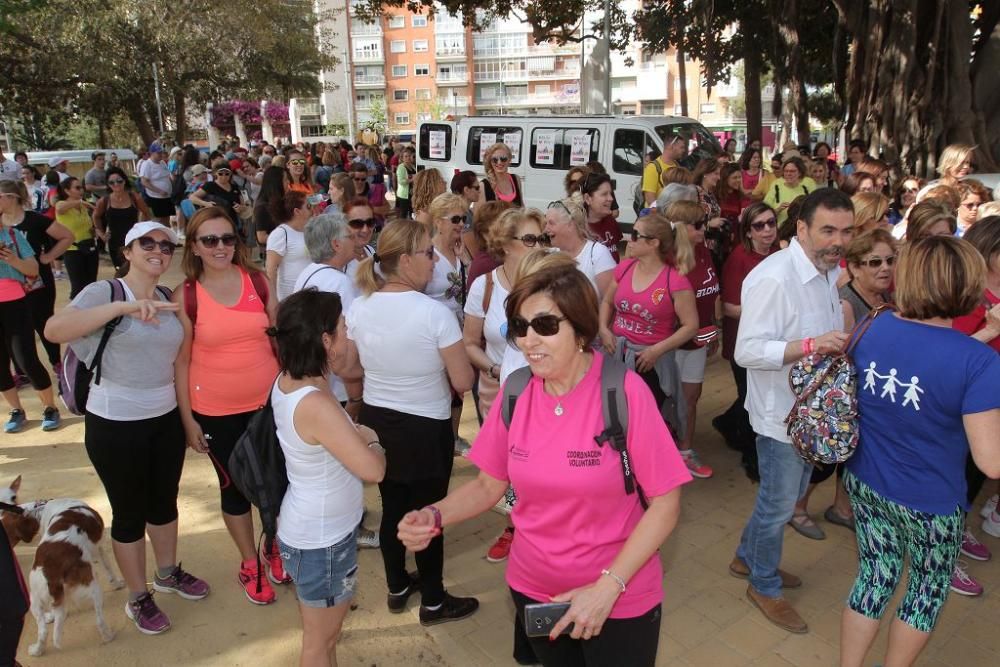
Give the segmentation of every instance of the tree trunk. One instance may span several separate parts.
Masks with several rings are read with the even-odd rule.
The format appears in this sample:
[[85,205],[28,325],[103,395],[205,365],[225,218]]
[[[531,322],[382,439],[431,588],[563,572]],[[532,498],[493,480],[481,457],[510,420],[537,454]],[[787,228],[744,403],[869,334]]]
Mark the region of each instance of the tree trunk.
[[795,109],[796,116],[797,140],[798,145],[809,145],[811,140],[811,132],[809,122],[808,102],[806,89],[804,79],[798,78],[798,94],[797,96],[798,102]]
[[186,113],[186,97],[184,91],[179,89],[173,89],[173,98],[175,121],[175,145],[182,146],[186,143],[187,124]]
[[[777,17],[778,33],[785,55],[787,70],[787,82],[789,87],[788,116],[796,118],[797,132],[797,144],[809,143],[808,113],[806,108],[805,87],[803,79],[800,42],[797,23],[798,19],[798,0],[784,0]],[[787,137],[791,132],[783,132]]]
[[677,48],[676,53],[678,67],[679,89],[681,112],[681,116],[688,116],[688,104],[686,72],[686,67],[683,49]]
[[153,127],[145,110],[142,100],[137,96],[133,94],[126,99],[126,109],[129,117],[134,124],[142,140],[143,144],[147,146],[153,142],[156,137],[156,132]]
[[763,138],[762,129],[761,74],[761,57],[754,44],[749,40],[744,40],[744,100],[748,142],[755,139],[759,140]]

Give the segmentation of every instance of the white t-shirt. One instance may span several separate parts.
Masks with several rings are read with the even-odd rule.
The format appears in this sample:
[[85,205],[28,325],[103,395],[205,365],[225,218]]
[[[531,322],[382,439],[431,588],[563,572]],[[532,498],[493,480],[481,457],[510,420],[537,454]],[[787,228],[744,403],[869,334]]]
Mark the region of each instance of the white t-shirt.
[[146,160],[141,166],[139,172],[140,178],[145,178],[149,180],[151,185],[161,191],[157,193],[151,192],[147,187],[146,192],[148,197],[158,199],[164,199],[169,198],[172,190],[172,184],[169,172],[166,165],[163,161],[155,162],[152,160]]
[[[356,289],[352,280],[341,270],[326,264],[310,263],[300,274],[296,281],[294,288],[295,292],[308,288],[314,288],[320,291],[336,293],[341,297],[343,313],[346,314],[357,295]],[[331,373],[328,378],[331,390],[339,401],[344,402],[348,400],[348,396],[346,388],[342,381],[335,375]]]
[[20,181],[22,168],[18,162],[10,159],[5,159],[0,162],[0,181]]
[[494,269],[491,273],[492,277],[492,292],[488,310],[484,315],[483,308],[483,303],[486,287],[486,275],[481,275],[474,280],[469,290],[464,309],[465,314],[483,319],[483,331],[486,341],[486,354],[491,363],[500,365],[503,359],[504,351],[508,346],[505,336],[507,328],[507,322],[505,310],[505,301],[509,293],[500,283],[498,269]]
[[507,344],[504,349],[503,354],[500,371],[500,383],[502,384],[506,381],[510,374],[522,367],[528,366],[527,360],[522,352],[517,347],[512,344]]
[[437,256],[432,277],[426,286],[424,292],[432,298],[448,307],[461,324],[462,306],[459,300],[463,293],[463,274],[461,261],[457,256],[455,264],[451,264],[443,254],[435,248],[435,252]]
[[462,333],[455,317],[447,307],[422,293],[409,292],[380,292],[356,298],[347,316],[347,331],[349,339],[355,341],[365,373],[364,396],[365,403],[431,419],[448,419],[451,412],[451,391],[444,363],[439,351],[463,340]]
[[305,242],[304,233],[293,228],[286,224],[281,224],[267,238],[266,250],[275,252],[283,258],[278,268],[276,289],[279,301],[283,300],[295,291],[295,284],[300,274],[311,262]]
[[[360,266],[360,261],[356,259],[352,259],[345,268],[346,273],[351,280],[356,282],[356,275],[359,264]],[[375,253],[375,249],[370,245],[365,245],[364,250],[366,257],[370,257]],[[376,272],[378,272],[378,268],[376,264]]]
[[607,247],[588,239],[575,259],[578,269],[586,275],[597,290],[596,276],[607,271],[613,271],[617,265]]

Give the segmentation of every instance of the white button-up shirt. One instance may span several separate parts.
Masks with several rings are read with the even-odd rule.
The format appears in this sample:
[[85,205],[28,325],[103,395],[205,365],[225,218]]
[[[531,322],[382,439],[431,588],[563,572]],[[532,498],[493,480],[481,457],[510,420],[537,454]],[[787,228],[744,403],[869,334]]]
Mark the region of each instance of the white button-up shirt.
[[821,275],[797,240],[793,239],[787,249],[774,253],[753,269],[744,281],[741,294],[742,308],[735,350],[735,362],[748,370],[748,392],[745,406],[755,433],[790,443],[784,421],[795,402],[788,380],[791,364],[783,363],[787,342],[822,335],[833,330],[844,330],[844,315],[838,294],[837,283],[840,267]]

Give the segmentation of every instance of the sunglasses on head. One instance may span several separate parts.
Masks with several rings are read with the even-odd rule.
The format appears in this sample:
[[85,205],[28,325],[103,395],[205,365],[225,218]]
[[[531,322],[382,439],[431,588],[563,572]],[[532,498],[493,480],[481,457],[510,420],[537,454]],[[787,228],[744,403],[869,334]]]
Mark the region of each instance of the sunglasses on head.
[[352,219],[347,222],[348,226],[354,229],[361,229],[365,227],[375,228],[376,222],[375,218],[368,218],[366,219]]
[[494,164],[506,163],[510,160],[510,156],[500,155],[496,155],[491,158],[491,162]]
[[176,247],[173,243],[167,240],[161,241],[157,241],[153,238],[144,236],[137,239],[139,246],[143,251],[150,252],[159,247],[160,252],[166,255],[170,255],[174,254]]
[[232,247],[236,245],[238,238],[235,234],[228,233],[220,236],[218,235],[208,235],[202,236],[197,239],[202,245],[208,248],[217,248],[220,242],[227,247]]
[[302,159],[293,159],[288,162],[289,165],[304,165],[306,164],[306,160]]
[[541,336],[554,336],[559,332],[560,323],[567,318],[550,314],[537,316],[529,321],[522,317],[518,316],[514,316],[508,320],[508,339],[519,338],[526,337],[529,326],[537,334]]
[[857,262],[861,266],[866,266],[870,268],[877,269],[882,266],[883,262],[890,267],[894,265],[896,261],[896,257],[893,255],[885,257],[874,257]]
[[556,200],[549,203],[547,207],[549,209],[558,207],[562,209],[570,218],[572,218],[572,214],[568,208],[561,200]]
[[443,219],[448,220],[453,224],[459,224],[464,223],[466,219],[464,215],[453,215],[452,216],[444,217]]
[[527,247],[534,247],[536,244],[544,246],[551,246],[551,239],[549,235],[544,233],[539,235],[531,234],[525,234],[519,237],[515,236],[513,240],[519,240]]
[[640,239],[654,240],[656,237],[648,235],[643,234],[634,228],[629,233],[631,241],[636,242]]
[[764,227],[772,229],[777,227],[776,218],[769,218],[769,219],[760,221],[752,222],[750,226],[753,230],[758,232],[762,231],[766,228]]

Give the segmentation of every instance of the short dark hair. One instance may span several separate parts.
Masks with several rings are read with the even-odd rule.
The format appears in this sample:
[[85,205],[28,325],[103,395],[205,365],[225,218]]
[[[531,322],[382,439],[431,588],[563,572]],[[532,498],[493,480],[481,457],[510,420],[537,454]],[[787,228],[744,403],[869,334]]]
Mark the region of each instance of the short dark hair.
[[467,170],[458,172],[454,175],[450,183],[450,191],[455,194],[463,194],[465,188],[472,187],[479,181],[474,171]]
[[851,148],[858,148],[864,152],[867,152],[868,148],[868,144],[865,140],[856,139],[849,142],[848,151]]
[[339,294],[310,288],[292,294],[281,303],[277,312],[276,325],[268,331],[276,339],[279,367],[294,379],[325,376],[329,370],[327,352],[322,340],[324,332],[333,336],[346,334],[336,330],[342,310],[342,303]]
[[964,239],[975,247],[986,261],[988,270],[992,269],[994,258],[1000,254],[1000,216],[994,215],[983,217],[971,226],[965,234]]
[[96,161],[97,159],[105,157],[105,153],[102,151],[97,151],[92,153],[91,158],[92,161]]
[[806,196],[799,211],[798,219],[804,220],[807,226],[811,227],[817,210],[821,208],[832,211],[845,211],[853,213],[854,209],[851,199],[847,194],[834,188],[818,188]]
[[505,313],[508,321],[519,314],[520,307],[527,299],[536,294],[544,293],[549,296],[572,327],[581,348],[587,348],[598,334],[599,324],[597,295],[593,285],[585,275],[574,266],[543,269],[517,280],[505,303]]
[[353,172],[365,172],[367,175],[368,167],[362,162],[355,161],[351,164],[350,171]]

